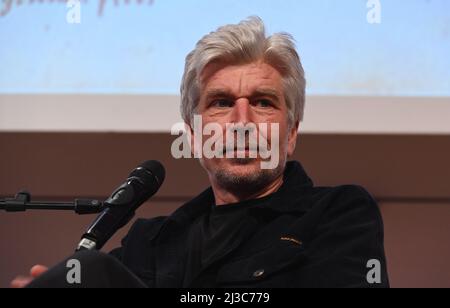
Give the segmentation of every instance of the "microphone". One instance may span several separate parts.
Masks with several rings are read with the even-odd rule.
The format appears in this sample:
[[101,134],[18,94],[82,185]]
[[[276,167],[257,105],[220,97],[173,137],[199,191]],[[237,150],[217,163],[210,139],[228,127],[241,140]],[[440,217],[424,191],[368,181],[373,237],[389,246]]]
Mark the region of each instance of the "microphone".
[[135,169],[121,186],[113,192],[111,196],[104,202],[105,209],[102,212],[91,225],[83,236],[78,246],[77,251],[84,250],[100,250],[104,245],[114,234],[118,230],[127,224],[134,216],[136,210],[159,190],[165,178],[165,170],[161,163],[157,161],[147,161]]

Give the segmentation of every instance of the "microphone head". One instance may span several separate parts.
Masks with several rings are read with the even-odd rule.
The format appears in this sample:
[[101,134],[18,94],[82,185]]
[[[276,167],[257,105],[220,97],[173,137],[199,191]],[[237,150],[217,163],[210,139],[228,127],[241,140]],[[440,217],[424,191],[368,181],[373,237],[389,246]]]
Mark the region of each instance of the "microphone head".
[[151,160],[152,161],[147,161],[143,163],[130,174],[130,177],[136,177],[140,179],[145,183],[151,182],[154,189],[158,190],[163,183],[165,179],[165,169],[159,161]]

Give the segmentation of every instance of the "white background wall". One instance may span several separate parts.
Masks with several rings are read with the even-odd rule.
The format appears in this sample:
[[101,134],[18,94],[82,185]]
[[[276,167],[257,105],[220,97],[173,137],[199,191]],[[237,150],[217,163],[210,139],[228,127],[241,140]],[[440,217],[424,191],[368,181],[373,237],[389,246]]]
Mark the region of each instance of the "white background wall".
[[[135,95],[0,95],[0,131],[85,132],[169,132],[172,125],[181,121],[178,96]],[[305,119],[300,128],[305,133],[329,133],[376,134],[450,134],[450,98],[384,97],[341,97],[309,96],[306,104]]]

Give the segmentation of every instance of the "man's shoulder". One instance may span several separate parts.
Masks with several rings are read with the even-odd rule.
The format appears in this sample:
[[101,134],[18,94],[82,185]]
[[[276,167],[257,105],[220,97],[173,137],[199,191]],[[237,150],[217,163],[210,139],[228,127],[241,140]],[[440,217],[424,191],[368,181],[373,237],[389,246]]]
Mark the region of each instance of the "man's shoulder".
[[382,216],[376,200],[364,187],[357,185],[339,185],[341,186],[320,187],[318,186],[309,188],[309,192],[306,195],[309,210],[307,210],[306,216],[312,218],[319,225],[323,224],[328,225],[336,223],[343,226],[353,224],[359,224],[363,222],[371,223],[377,225],[377,229],[383,228]]
[[315,217],[318,218],[317,225],[323,227],[344,228],[360,227],[365,224],[372,232],[382,233],[383,227],[383,222],[381,212],[376,200],[364,187],[357,185],[342,185],[333,187],[316,187],[312,188],[311,195],[313,199],[311,206],[311,212],[315,212]]
[[330,186],[318,186],[310,187],[310,193],[315,196],[322,197],[332,197],[336,196],[345,197],[354,197],[373,198],[369,192],[362,186],[353,184],[346,184],[348,185]]
[[158,233],[162,226],[168,218],[168,216],[161,216],[148,219],[137,219],[132,226],[129,231],[126,237],[123,241],[123,244],[127,243],[127,245],[131,241],[136,238],[141,239],[143,236],[149,240],[155,237]]
[[139,231],[146,230],[155,229],[155,230],[162,226],[167,220],[170,216],[157,216],[159,217],[149,218],[143,218],[137,219],[132,228],[133,229],[135,229],[135,231]]
[[322,203],[330,207],[345,207],[351,206],[355,204],[368,208],[378,208],[377,202],[371,194],[363,187],[359,185],[352,185],[345,185],[325,187],[312,187],[310,193],[310,197],[314,203]]

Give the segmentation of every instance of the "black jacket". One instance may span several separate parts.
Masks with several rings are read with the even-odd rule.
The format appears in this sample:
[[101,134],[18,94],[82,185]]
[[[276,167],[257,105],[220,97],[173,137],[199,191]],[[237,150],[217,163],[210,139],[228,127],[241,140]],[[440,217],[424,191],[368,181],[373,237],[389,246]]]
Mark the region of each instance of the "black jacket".
[[[314,187],[312,182],[298,162],[289,162],[286,169],[284,185],[263,206],[252,208],[249,214],[249,232],[243,232],[241,239],[231,247],[225,257],[205,270],[198,276],[186,280],[186,258],[189,247],[187,238],[191,227],[195,219],[209,210],[214,203],[214,196],[210,188],[180,208],[171,216],[137,221],[123,241],[123,247],[110,252],[150,287],[261,287],[265,288],[280,287],[389,287],[383,240],[383,223],[377,204],[368,192],[361,187],[350,185],[335,187]],[[252,233],[251,224],[263,224],[257,233]],[[366,277],[381,278],[381,283],[374,283]],[[375,259],[375,263],[368,262]]]

